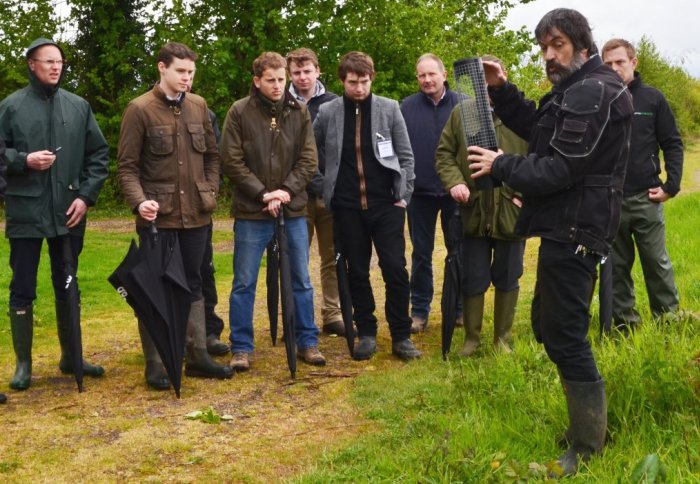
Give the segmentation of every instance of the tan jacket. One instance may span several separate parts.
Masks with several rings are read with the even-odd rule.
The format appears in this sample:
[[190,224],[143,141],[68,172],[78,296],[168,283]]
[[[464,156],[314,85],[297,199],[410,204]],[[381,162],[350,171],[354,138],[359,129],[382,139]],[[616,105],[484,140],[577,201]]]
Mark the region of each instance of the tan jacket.
[[193,228],[207,225],[216,206],[216,194],[219,182],[219,158],[215,139],[206,103],[203,98],[193,94],[186,95],[179,108],[170,102],[157,84],[152,90],[131,101],[123,113],[117,157],[117,176],[120,188],[128,205],[136,214],[137,227],[149,224],[137,213],[138,205],[147,200],[156,200],[160,207],[156,223],[158,228]]
[[287,92],[282,100],[274,105],[261,99],[253,89],[253,94],[234,103],[229,110],[222,130],[221,151],[222,171],[232,180],[233,198],[232,214],[235,218],[265,220],[272,217],[263,210],[262,195],[267,191],[284,189],[291,194],[291,202],[285,206],[285,216],[296,217],[305,215],[307,198],[306,187],[317,169],[318,159],[311,121],[307,107],[299,103]]

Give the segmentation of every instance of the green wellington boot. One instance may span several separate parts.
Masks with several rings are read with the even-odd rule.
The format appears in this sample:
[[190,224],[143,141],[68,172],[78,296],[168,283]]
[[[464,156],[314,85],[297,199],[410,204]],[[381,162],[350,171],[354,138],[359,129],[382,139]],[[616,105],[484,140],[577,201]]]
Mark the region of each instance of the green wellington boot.
[[16,368],[15,373],[10,382],[10,388],[17,390],[24,390],[28,389],[31,383],[32,363],[32,358],[31,354],[33,334],[33,307],[29,306],[25,308],[11,308],[9,312],[13,344],[16,357]]
[[161,359],[154,344],[143,323],[139,320],[138,325],[141,342],[146,364],[145,365],[145,378],[148,386],[156,390],[168,390],[171,384],[168,376]]
[[222,366],[215,362],[208,353],[206,345],[206,338],[204,300],[201,299],[192,303],[187,324],[186,345],[185,352],[186,356],[185,375],[192,377],[213,378],[222,379],[231,378],[235,371],[229,366]]
[[463,319],[465,330],[465,338],[463,347],[459,356],[468,357],[475,353],[480,345],[480,335],[482,326],[484,305],[484,294],[466,297],[463,298]]
[[496,288],[494,300],[494,347],[496,351],[500,351],[508,353],[512,353],[512,327],[519,293],[519,289],[508,291],[501,291]]
[[[55,308],[57,324],[57,329],[61,351],[61,358],[59,364],[59,368],[62,373],[69,374],[74,374],[70,338],[70,330],[68,318],[68,314],[69,308],[67,303],[63,301],[55,301]],[[91,364],[83,359],[83,371],[84,375],[94,377],[101,377],[104,373],[103,367]],[[80,312],[78,316],[80,319]]]

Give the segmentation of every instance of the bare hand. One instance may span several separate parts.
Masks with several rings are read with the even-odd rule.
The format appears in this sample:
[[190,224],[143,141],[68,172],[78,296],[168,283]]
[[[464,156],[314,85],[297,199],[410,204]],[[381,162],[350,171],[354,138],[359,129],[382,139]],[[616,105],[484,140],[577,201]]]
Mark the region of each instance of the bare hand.
[[650,200],[656,202],[662,203],[665,202],[671,198],[669,194],[664,191],[662,187],[657,187],[648,189],[648,195]]
[[278,199],[274,198],[276,199],[272,199],[266,204],[268,205],[262,209],[267,212],[272,216],[276,218],[278,215],[282,205],[282,202]]
[[140,204],[138,208],[138,212],[141,217],[147,221],[153,221],[156,219],[159,208],[159,204],[153,200],[146,200]]
[[406,201],[402,199],[392,204],[395,206],[402,208],[406,208],[407,206]]
[[80,223],[84,216],[87,210],[87,206],[85,202],[80,198],[76,198],[71,204],[68,209],[66,213],[68,217],[66,224],[67,228],[72,228],[76,226]]
[[278,189],[271,192],[266,193],[263,197],[263,202],[268,203],[272,200],[278,200],[282,203],[289,203],[291,200],[291,196],[286,190]]
[[469,154],[467,158],[469,163],[469,167],[473,172],[471,176],[473,179],[490,174],[493,162],[499,156],[503,154],[503,150],[493,151],[476,146],[469,146],[468,149]]
[[466,184],[462,183],[454,186],[449,190],[450,194],[454,200],[458,203],[462,204],[466,204],[469,200],[470,195],[470,191]]
[[41,171],[49,169],[53,164],[57,156],[53,152],[46,150],[33,152],[28,154],[26,158],[26,164],[28,168],[35,170]]
[[507,79],[507,75],[499,63],[490,61],[482,60],[485,76],[486,81],[488,86],[498,88],[504,85]]

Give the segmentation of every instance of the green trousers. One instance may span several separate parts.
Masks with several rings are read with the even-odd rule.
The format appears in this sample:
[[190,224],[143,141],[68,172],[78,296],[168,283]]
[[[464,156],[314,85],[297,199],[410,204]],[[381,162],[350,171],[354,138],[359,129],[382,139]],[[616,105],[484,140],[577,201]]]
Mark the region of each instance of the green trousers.
[[638,251],[651,310],[653,316],[657,317],[677,310],[679,305],[678,291],[675,284],[673,269],[666,247],[665,238],[665,222],[662,203],[650,201],[646,191],[623,199],[620,224],[613,246],[612,256],[613,268],[613,318],[616,324],[636,324],[640,322],[640,316],[635,307],[635,289],[631,273],[635,260],[635,244]]

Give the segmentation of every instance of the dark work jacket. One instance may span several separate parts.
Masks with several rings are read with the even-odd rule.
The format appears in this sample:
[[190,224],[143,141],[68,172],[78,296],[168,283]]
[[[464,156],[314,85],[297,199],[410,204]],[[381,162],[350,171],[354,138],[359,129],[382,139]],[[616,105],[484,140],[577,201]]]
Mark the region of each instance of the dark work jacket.
[[453,109],[460,102],[460,96],[445,83],[445,94],[436,106],[432,99],[421,92],[416,93],[403,99],[401,106],[401,111],[405,120],[415,160],[415,174],[414,195],[439,197],[447,194],[435,169],[435,154],[442,132]]
[[[671,196],[675,196],[680,190],[684,154],[682,140],[672,112],[663,94],[656,89],[643,83],[640,74],[635,72],[634,79],[628,86],[633,98],[634,110],[632,125],[632,134],[629,161],[624,187],[624,197],[632,196],[659,186]],[[661,168],[659,149],[663,151],[667,181],[663,184],[660,178]]]
[[633,108],[631,97],[626,87],[612,69],[603,64],[599,56],[595,54],[576,72],[542,98],[538,109],[520,93],[514,85],[507,83],[499,89],[490,89],[490,95],[495,104],[495,112],[511,130],[520,136],[529,139],[529,155],[525,157],[519,155],[505,154],[497,158],[492,165],[492,176],[524,194],[523,207],[516,226],[516,233],[523,236],[538,236],[559,242],[579,244],[600,255],[608,255],[619,222],[623,184],[628,157]]

